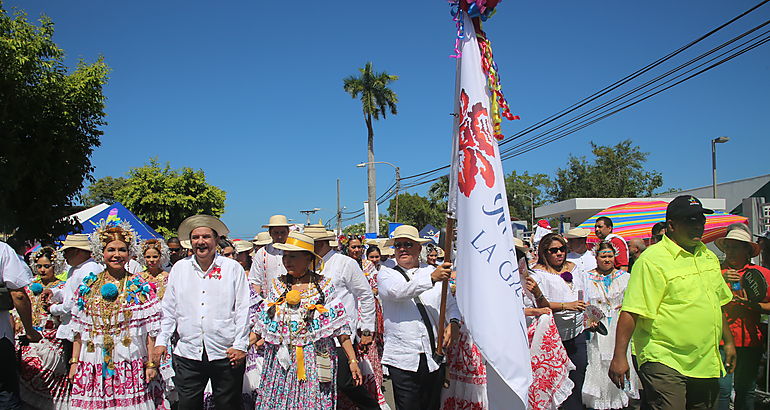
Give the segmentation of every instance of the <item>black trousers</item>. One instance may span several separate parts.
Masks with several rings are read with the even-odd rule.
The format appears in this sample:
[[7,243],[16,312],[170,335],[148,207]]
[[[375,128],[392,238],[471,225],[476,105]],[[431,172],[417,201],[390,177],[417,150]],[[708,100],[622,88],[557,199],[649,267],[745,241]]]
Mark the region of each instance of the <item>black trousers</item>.
[[212,398],[216,409],[221,410],[240,409],[242,405],[242,388],[245,369],[245,362],[239,366],[233,367],[227,358],[209,361],[205,349],[201,360],[191,360],[177,355],[173,355],[174,383],[178,392],[179,399],[177,409],[182,410],[202,410],[204,402],[203,395],[207,382],[211,379],[212,389]]
[[428,372],[427,358],[425,354],[420,354],[419,366],[416,372],[404,370],[392,366],[388,366],[389,374],[392,382],[395,402],[396,402],[396,410],[438,410],[440,407],[440,396],[443,383],[443,379],[439,370],[432,372]]
[[358,408],[362,410],[375,409],[380,409],[377,399],[372,396],[363,384],[359,386],[355,386],[349,366],[347,355],[342,347],[337,347],[338,364],[337,373],[337,386],[338,392],[343,394],[359,407]]
[[570,371],[569,378],[573,381],[574,386],[570,395],[561,406],[566,410],[583,410],[582,397],[582,390],[585,378],[585,374],[588,362],[587,355],[587,347],[586,332],[584,331],[573,339],[562,341],[568,356],[575,366],[575,370]]
[[22,405],[19,394],[18,365],[17,359],[13,342],[7,338],[2,338],[0,341],[0,363],[2,363],[3,369],[0,373],[0,409],[7,410],[11,410],[22,409]]

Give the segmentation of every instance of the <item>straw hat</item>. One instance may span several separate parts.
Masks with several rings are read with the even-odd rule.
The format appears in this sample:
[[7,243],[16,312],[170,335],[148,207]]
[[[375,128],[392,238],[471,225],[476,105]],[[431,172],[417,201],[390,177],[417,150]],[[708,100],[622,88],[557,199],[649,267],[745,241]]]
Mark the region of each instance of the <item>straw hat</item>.
[[263,228],[278,227],[288,227],[292,225],[288,221],[287,216],[278,214],[280,215],[274,215],[270,217],[268,223],[262,226]]
[[85,234],[73,234],[67,236],[63,242],[60,251],[63,252],[67,249],[72,248],[84,250],[90,252],[92,251],[89,240],[89,235]]
[[590,235],[591,231],[587,229],[577,227],[579,228],[574,228],[569,230],[564,236],[564,238],[569,239],[587,238]]
[[255,245],[258,246],[263,246],[272,243],[272,239],[268,232],[264,231],[266,232],[259,232],[254,238],[251,242]]
[[238,253],[245,252],[249,252],[254,248],[254,244],[252,242],[244,240],[235,240],[234,243],[236,252]]
[[384,256],[392,256],[395,254],[395,250],[391,247],[382,247],[384,248],[380,248],[380,254]]
[[724,252],[725,252],[724,247],[726,240],[731,240],[743,242],[747,243],[751,246],[752,250],[751,257],[756,257],[760,252],[760,247],[757,243],[753,242],[750,234],[746,231],[742,229],[734,229],[729,231],[725,237],[719,238],[715,240],[715,243],[718,248]]
[[304,234],[314,239],[314,241],[330,241],[336,239],[335,232],[326,230],[325,225],[309,225],[304,228]]
[[432,241],[429,239],[421,238],[417,229],[410,225],[399,225],[394,231],[391,239],[389,239],[385,242],[385,246],[392,246],[396,239],[406,238],[414,241],[420,244],[424,244]]
[[516,237],[513,238],[515,248],[521,251],[526,253],[529,249],[529,247],[520,239]]
[[228,234],[229,230],[225,224],[215,217],[208,215],[199,214],[191,216],[182,221],[178,230],[178,236],[183,247],[185,248],[184,241],[187,241],[190,245],[190,235],[193,230],[200,227],[207,227],[214,230],[220,237]]
[[304,251],[309,252],[316,257],[316,269],[319,273],[322,270],[323,258],[314,252],[314,239],[307,235],[292,230],[289,234],[285,243],[277,243],[273,244],[274,248],[284,251]]

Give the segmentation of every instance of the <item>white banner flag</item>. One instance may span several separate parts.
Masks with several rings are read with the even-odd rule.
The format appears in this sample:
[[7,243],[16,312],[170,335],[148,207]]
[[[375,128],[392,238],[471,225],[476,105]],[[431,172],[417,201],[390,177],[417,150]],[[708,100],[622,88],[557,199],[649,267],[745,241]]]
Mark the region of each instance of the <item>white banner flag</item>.
[[[464,37],[461,43],[461,56],[458,63],[457,100],[456,108],[457,118],[454,134],[454,149],[450,185],[453,192],[450,211],[457,218],[456,260],[458,305],[474,341],[486,359],[489,381],[488,390],[490,408],[525,408],[528,401],[528,391],[531,381],[531,365],[523,311],[522,286],[519,274],[512,234],[502,166],[498,145],[494,137],[490,114],[490,95],[483,70],[476,35],[471,21],[464,12]],[[495,386],[491,382],[497,375],[504,382]],[[494,406],[501,402],[503,407]]]

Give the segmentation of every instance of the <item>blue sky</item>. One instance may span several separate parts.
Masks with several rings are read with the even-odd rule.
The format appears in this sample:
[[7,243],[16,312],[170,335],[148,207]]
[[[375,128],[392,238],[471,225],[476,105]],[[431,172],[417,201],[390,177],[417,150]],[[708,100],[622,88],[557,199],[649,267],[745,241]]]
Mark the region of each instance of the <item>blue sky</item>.
[[[396,163],[405,177],[449,162],[455,61],[450,58],[456,32],[445,1],[328,3],[324,2],[75,1],[6,0],[5,9],[22,8],[34,19],[44,12],[56,22],[55,41],[66,51],[69,64],[103,55],[112,70],[106,90],[108,122],[101,146],[93,153],[94,177],[119,176],[155,156],[175,167],[204,168],[209,182],[227,190],[225,221],[235,237],[253,236],[272,213],[284,213],[297,221],[305,221],[299,210],[319,207],[324,221],[336,212],[336,178],[341,178],[343,205],[349,210],[361,208],[366,195],[366,171],[354,165],[366,159],[366,132],[359,104],[342,91],[342,79],[371,60],[376,68],[401,77],[392,87],[399,96],[398,115],[375,123],[375,159]],[[511,109],[523,119],[503,124],[508,136],[562,109],[690,41],[754,5],[755,1],[536,1],[520,2],[505,0],[484,28],[490,37]],[[567,162],[568,155],[590,155],[589,141],[610,145],[628,137],[650,154],[648,166],[663,173],[665,187],[691,188],[711,184],[710,138],[726,134],[733,140],[718,147],[718,172],[720,182],[770,173],[768,128],[770,101],[770,45],[765,45],[660,95],[547,146],[505,162],[505,171],[552,173]],[[687,54],[688,59],[770,18],[770,5],[766,5]],[[392,168],[379,166],[378,194],[395,180]]]

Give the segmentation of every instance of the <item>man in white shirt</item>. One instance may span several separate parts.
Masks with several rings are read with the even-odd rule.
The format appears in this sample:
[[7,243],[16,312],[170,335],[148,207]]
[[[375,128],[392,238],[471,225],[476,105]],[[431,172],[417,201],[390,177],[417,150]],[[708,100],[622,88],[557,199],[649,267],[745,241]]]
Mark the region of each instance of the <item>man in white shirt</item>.
[[75,307],[75,292],[85,277],[90,273],[99,274],[106,268],[92,259],[90,243],[87,234],[73,234],[67,236],[63,242],[61,250],[67,263],[70,267],[65,285],[61,292],[61,296],[56,298],[60,303],[51,304],[48,308],[50,313],[59,317],[61,322],[57,330],[57,338],[67,340],[71,342],[75,339],[70,324],[71,316]]
[[[446,262],[435,268],[418,262],[422,244],[430,240],[420,238],[416,228],[408,225],[401,225],[394,231],[393,238],[386,242],[386,246],[394,245],[396,265],[393,269],[382,267],[378,274],[378,288],[383,310],[385,343],[382,364],[387,365],[393,386],[397,409],[431,410],[439,408],[441,390],[444,378],[440,369],[440,365],[434,357],[442,287],[442,281],[450,279],[451,263]],[[446,316],[450,323],[445,328],[443,344],[447,348],[459,334],[460,313],[453,295],[449,293],[447,297]]]
[[587,238],[591,232],[587,229],[581,228],[573,228],[567,232],[564,236],[567,240],[567,244],[570,251],[567,255],[567,261],[573,262],[577,266],[584,272],[587,272],[596,268],[597,267],[595,255],[587,248]]
[[274,279],[286,274],[287,273],[282,261],[283,251],[277,249],[272,245],[275,243],[285,243],[289,233],[289,228],[291,225],[285,215],[274,215],[269,218],[268,224],[261,226],[268,229],[269,234],[272,239],[272,243],[266,245],[255,253],[249,275],[249,282],[257,294],[262,295],[262,287],[267,285]]
[[[362,270],[355,260],[332,249],[329,242],[336,239],[334,232],[327,231],[323,225],[312,225],[305,228],[304,233],[314,239],[314,252],[323,258],[323,266],[321,274],[332,281],[337,296],[344,304],[346,312],[352,312],[349,316],[349,324],[354,333],[351,338],[354,344],[357,342],[365,346],[371,345],[375,328],[375,307],[374,296],[370,285]],[[364,385],[355,386],[348,364],[341,359],[338,363],[337,376],[337,385],[338,391],[344,394],[361,409],[379,409],[378,401],[372,397]],[[338,357],[345,357],[344,348],[337,346]]]
[[211,379],[213,403],[217,409],[240,409],[242,405],[241,393],[245,366],[245,358],[249,343],[249,289],[245,273],[239,262],[215,253],[218,236],[229,233],[228,228],[216,217],[205,215],[195,215],[183,220],[177,233],[182,240],[189,239],[194,251],[193,255],[177,262],[172,268],[162,303],[161,331],[156,340],[154,360],[157,364],[161,358],[166,355],[170,340],[175,331],[180,338],[173,350],[174,383],[178,392],[180,409],[203,409],[203,393],[207,384]]
[[28,339],[32,342],[38,342],[42,337],[32,326],[32,310],[29,298],[24,288],[30,284],[32,277],[30,269],[20,261],[14,250],[4,242],[0,242],[0,281],[9,292],[3,295],[4,300],[0,312],[0,363],[3,363],[3,369],[0,373],[0,409],[21,409],[22,405],[19,394],[18,367],[14,346],[14,335],[9,310],[15,308],[22,322]]

